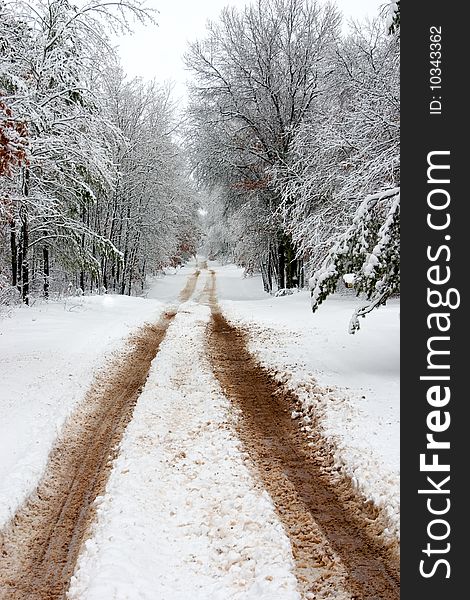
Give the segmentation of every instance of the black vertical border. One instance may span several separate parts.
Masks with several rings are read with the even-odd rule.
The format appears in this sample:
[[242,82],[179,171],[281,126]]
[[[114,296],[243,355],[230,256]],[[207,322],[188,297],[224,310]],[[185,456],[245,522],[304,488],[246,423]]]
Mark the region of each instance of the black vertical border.
[[[401,60],[402,188],[401,263],[402,267],[401,316],[401,544],[402,600],[425,600],[460,598],[467,588],[467,539],[470,529],[463,510],[469,502],[464,488],[467,480],[470,434],[468,417],[470,361],[468,338],[470,331],[466,314],[470,268],[470,227],[466,217],[470,196],[465,178],[470,169],[467,159],[470,155],[468,107],[465,90],[470,80],[469,47],[470,32],[465,7],[454,2],[429,0],[425,2],[401,2]],[[440,261],[451,268],[451,280],[447,286],[460,290],[461,306],[455,310],[440,308],[449,312],[452,323],[449,333],[450,341],[450,371],[451,400],[446,408],[451,414],[451,426],[439,439],[450,439],[451,449],[439,453],[441,462],[446,456],[450,462],[450,492],[451,508],[445,516],[451,527],[449,537],[441,542],[429,540],[426,527],[433,518],[426,508],[427,496],[418,494],[418,490],[426,486],[426,474],[419,471],[419,454],[426,451],[426,417],[431,408],[426,400],[426,391],[430,384],[418,378],[426,373],[429,330],[425,319],[432,310],[427,305],[427,269],[431,266],[426,256],[428,244],[435,248],[447,242],[451,250],[450,262]],[[450,185],[445,187],[451,193],[451,226],[445,233],[451,236],[451,241],[444,241],[444,232],[433,231],[427,226],[427,195],[430,189],[426,176],[428,151],[450,150]],[[442,27],[442,94],[442,115],[430,115],[429,106],[433,93],[430,89],[430,30],[432,26]],[[447,568],[441,563],[432,577],[424,578],[419,571],[420,560],[426,559],[426,569],[440,558],[448,559],[450,566],[450,578],[446,578]],[[451,543],[449,552],[427,558],[423,551],[429,541],[437,549]],[[435,481],[442,480],[445,474],[436,472]]]

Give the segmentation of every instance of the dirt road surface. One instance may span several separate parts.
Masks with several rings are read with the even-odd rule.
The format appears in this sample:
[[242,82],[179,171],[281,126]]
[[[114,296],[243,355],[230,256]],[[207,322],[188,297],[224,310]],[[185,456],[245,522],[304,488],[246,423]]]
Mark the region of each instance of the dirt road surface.
[[[271,496],[280,519],[291,541],[301,596],[306,599],[367,600],[399,600],[399,571],[397,555],[392,547],[386,547],[380,539],[376,508],[358,496],[349,480],[335,470],[327,448],[313,421],[313,434],[308,439],[290,414],[298,408],[298,401],[257,364],[248,351],[245,333],[229,324],[219,310],[216,297],[215,274],[211,272],[195,301],[211,306],[212,320],[207,335],[207,350],[215,376],[239,416],[237,432],[246,450],[253,472]],[[94,516],[93,503],[97,495],[103,493],[117,447],[148,375],[149,368],[176,310],[164,314],[157,324],[144,327],[134,335],[128,351],[115,359],[108,372],[95,382],[84,403],[72,417],[51,456],[45,475],[38,488],[0,535],[0,600],[64,600],[81,545],[86,538]],[[196,270],[188,279],[178,298],[185,303],[194,293],[200,272]]]
[[92,505],[97,495],[103,492],[109,472],[110,463],[125,428],[132,416],[133,409],[146,379],[150,365],[175,313],[164,313],[157,325],[144,327],[131,338],[129,351],[114,361],[107,374],[94,384],[82,406],[70,421],[58,444],[51,455],[45,476],[35,493],[17,513],[0,537],[0,600],[56,600],[64,598],[80,547],[93,516]]
[[399,564],[393,548],[384,546],[373,527],[378,512],[358,496],[349,480],[336,474],[333,481],[327,467],[331,462],[319,435],[310,443],[291,416],[298,408],[297,398],[283,388],[258,365],[248,351],[244,333],[229,324],[217,307],[215,292],[215,278],[212,276],[212,288],[209,295],[213,314],[208,343],[208,350],[214,372],[227,396],[240,411],[239,436],[274,503],[280,518],[291,540],[300,588],[305,598],[331,598],[346,597],[342,590],[352,598],[363,600],[399,600]]

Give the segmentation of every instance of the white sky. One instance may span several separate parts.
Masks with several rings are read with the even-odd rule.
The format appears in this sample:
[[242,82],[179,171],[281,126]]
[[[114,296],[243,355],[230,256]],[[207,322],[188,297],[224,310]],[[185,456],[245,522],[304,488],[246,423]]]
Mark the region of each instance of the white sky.
[[[116,41],[125,71],[129,76],[140,76],[146,79],[155,79],[160,82],[171,80],[175,83],[174,98],[185,98],[185,83],[189,75],[183,63],[183,55],[186,50],[188,42],[205,36],[205,24],[208,19],[215,20],[224,6],[228,5],[244,7],[249,0],[147,0],[147,5],[155,8],[160,12],[157,16],[158,26],[134,26],[134,34],[121,37]],[[346,21],[351,18],[358,19],[377,16],[380,7],[388,0],[336,0],[336,4],[343,14]]]

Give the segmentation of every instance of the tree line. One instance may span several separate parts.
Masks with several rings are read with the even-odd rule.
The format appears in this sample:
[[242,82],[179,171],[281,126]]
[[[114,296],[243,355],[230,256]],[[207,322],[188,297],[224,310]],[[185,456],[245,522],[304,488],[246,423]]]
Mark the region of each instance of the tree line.
[[169,90],[155,83],[126,78],[110,42],[110,35],[129,31],[133,21],[152,22],[155,15],[137,0],[90,1],[44,0],[7,2],[0,0],[0,294],[5,302],[19,295],[27,304],[32,294],[49,295],[70,288],[78,292],[108,290],[125,295],[142,290],[147,275],[194,252],[197,241],[197,194],[188,178],[188,166],[183,152],[175,140],[175,111]]
[[399,290],[399,193],[400,169],[399,146],[399,2],[389,4],[372,21],[352,24],[347,34],[343,33],[340,14],[334,5],[310,0],[257,0],[243,9],[225,8],[217,21],[208,24],[206,37],[191,44],[185,60],[193,75],[190,96],[188,142],[193,169],[207,199],[207,251],[211,256],[233,260],[250,271],[261,271],[266,292],[306,285],[309,278],[313,309],[335,288],[342,274],[354,274],[356,291],[365,293],[369,301],[351,320],[351,331],[358,329],[358,316],[364,315]]
[[168,88],[125,76],[111,46],[110,35],[129,30],[133,21],[152,22],[155,16],[138,0],[32,0],[0,1],[0,297],[20,295],[27,303],[32,293],[47,296],[68,287],[82,291],[105,290],[129,294],[142,290],[147,275],[196,251],[199,238],[199,197],[205,197],[205,248],[209,257],[235,261],[249,272],[260,271],[267,292],[310,285],[314,310],[333,291],[344,274],[354,274],[356,291],[364,293],[369,300],[351,320],[351,331],[358,329],[358,316],[366,314],[399,290],[399,206],[400,174],[399,145],[399,86],[400,2],[390,2],[373,21],[353,24],[345,34],[340,13],[334,5],[314,0],[256,0],[241,10],[225,7],[217,21],[208,23],[206,37],[190,44],[184,60],[192,75],[184,132],[179,129],[185,148],[175,141],[176,116]]

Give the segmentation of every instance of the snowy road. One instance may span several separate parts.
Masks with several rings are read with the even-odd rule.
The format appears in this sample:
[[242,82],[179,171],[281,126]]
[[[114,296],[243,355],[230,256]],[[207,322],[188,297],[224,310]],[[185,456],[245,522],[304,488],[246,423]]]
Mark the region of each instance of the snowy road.
[[[166,313],[159,304],[160,325],[142,329],[115,361],[87,401],[78,403],[54,450],[36,496],[25,503],[3,531],[0,570],[0,598],[20,600],[50,598],[78,600],[289,599],[327,598],[346,599],[398,598],[398,568],[394,544],[378,534],[387,515],[374,504],[364,502],[360,489],[331,454],[313,410],[308,416],[298,398],[261,368],[247,351],[247,335],[225,320],[217,306],[215,273],[201,266],[192,272],[186,269],[171,278],[163,294],[164,281],[155,281],[148,298],[165,298]],[[220,297],[235,300],[252,297],[252,281],[237,279],[232,290],[225,286]],[[290,418],[297,411],[306,421]]]

